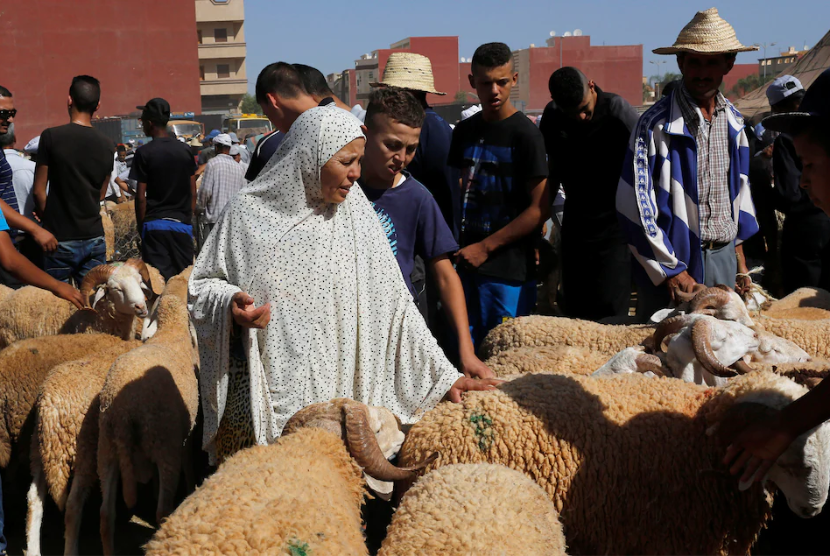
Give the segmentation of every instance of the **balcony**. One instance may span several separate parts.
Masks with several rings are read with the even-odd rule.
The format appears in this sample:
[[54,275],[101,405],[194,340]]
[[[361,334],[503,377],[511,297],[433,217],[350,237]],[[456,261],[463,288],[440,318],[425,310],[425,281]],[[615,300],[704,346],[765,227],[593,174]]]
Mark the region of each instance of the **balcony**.
[[200,90],[201,95],[244,95],[247,91],[248,83],[247,79],[227,78],[222,79],[214,79],[202,80]]
[[228,21],[241,22],[245,21],[244,8],[244,4],[242,0],[231,0],[226,3],[215,3],[209,0],[200,0],[196,2],[196,22],[224,22]]
[[234,59],[246,57],[246,42],[226,42],[224,43],[203,43],[198,45],[198,56],[200,60],[213,59]]

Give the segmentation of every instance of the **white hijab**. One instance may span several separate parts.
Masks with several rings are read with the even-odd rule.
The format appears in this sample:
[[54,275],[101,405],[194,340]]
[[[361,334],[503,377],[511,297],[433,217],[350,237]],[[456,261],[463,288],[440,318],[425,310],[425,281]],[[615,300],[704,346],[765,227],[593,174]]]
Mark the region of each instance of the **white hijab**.
[[405,423],[411,423],[437,404],[461,375],[442,354],[413,301],[373,209],[358,185],[352,188],[342,205],[326,204],[321,196],[320,169],[340,149],[362,135],[358,121],[342,110],[325,107],[308,110],[299,117],[260,176],[234,198],[207,240],[190,279],[191,312],[198,336],[201,361],[200,381],[205,422],[203,445],[213,455],[213,443],[227,398],[232,295],[243,290],[253,296],[256,306],[271,302],[271,320],[265,330],[243,330],[249,365],[253,423],[257,444],[273,443],[292,414],[309,404],[344,397],[390,409]]

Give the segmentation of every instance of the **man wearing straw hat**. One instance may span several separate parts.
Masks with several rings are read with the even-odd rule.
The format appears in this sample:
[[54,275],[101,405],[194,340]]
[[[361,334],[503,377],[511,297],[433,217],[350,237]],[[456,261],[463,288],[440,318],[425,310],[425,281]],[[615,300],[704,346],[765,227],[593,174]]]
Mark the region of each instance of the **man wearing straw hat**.
[[681,84],[642,115],[632,135],[617,192],[617,209],[621,226],[634,256],[640,264],[634,266],[639,285],[638,316],[647,318],[656,310],[666,306],[680,292],[692,292],[697,284],[748,287],[748,275],[740,244],[758,231],[748,180],[750,154],[742,116],[719,91],[724,76],[732,69],[737,53],[758,49],[739,42],[732,27],[713,8],[698,13],[681,32],[673,46],[653,50],[657,54],[675,54],[682,77]]

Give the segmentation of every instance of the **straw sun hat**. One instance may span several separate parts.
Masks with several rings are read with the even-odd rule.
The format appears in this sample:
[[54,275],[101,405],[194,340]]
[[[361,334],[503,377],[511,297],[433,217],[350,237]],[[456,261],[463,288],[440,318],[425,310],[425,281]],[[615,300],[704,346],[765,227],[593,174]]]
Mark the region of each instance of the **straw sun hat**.
[[711,8],[704,11],[698,12],[691,21],[682,30],[673,46],[654,49],[652,53],[669,55],[684,52],[702,54],[726,54],[758,50],[758,46],[744,46],[738,40],[732,26],[720,17],[716,8]]
[[384,72],[382,81],[369,84],[373,87],[389,86],[425,92],[440,95],[446,95],[446,93],[435,90],[434,79],[430,60],[425,56],[413,53],[395,52],[390,54]]

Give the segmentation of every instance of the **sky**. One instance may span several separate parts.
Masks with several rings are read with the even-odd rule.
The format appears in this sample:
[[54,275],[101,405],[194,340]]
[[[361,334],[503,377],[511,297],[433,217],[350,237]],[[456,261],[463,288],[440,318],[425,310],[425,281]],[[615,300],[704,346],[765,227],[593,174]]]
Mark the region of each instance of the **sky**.
[[[578,28],[591,37],[592,45],[644,44],[644,75],[651,76],[677,70],[674,57],[653,55],[651,49],[673,44],[679,32],[697,11],[716,6],[721,14],[735,29],[739,40],[744,44],[778,43],[766,50],[770,57],[780,48],[812,46],[830,29],[830,0],[802,0],[786,2],[767,0],[684,0],[422,0],[397,3],[360,0],[347,2],[328,0],[245,0],[246,18],[247,69],[251,93],[259,71],[269,63],[279,60],[315,66],[325,74],[354,67],[354,59],[410,36],[459,36],[459,57],[472,57],[476,47],[487,42],[505,42],[514,50],[528,47],[532,43],[543,47],[552,30],[558,35]],[[757,63],[763,52],[740,53],[737,63]],[[649,61],[666,61],[660,65]]]

